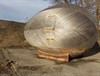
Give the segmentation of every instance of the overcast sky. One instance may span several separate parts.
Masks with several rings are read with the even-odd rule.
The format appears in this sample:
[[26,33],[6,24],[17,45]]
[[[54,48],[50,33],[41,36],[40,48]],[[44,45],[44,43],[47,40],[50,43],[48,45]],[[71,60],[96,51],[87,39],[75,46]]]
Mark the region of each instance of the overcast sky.
[[25,21],[28,16],[29,19],[38,12],[45,8],[49,6],[51,4],[47,1],[39,0],[0,0],[0,19],[6,20],[10,20],[20,22],[25,22]]

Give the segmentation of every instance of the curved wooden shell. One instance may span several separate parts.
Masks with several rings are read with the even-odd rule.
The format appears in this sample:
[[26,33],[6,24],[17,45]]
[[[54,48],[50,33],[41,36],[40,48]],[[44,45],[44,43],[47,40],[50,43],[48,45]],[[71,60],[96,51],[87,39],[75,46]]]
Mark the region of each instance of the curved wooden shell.
[[68,53],[72,56],[74,57],[77,56],[81,54],[87,49],[92,48],[95,43],[97,39],[97,31],[93,18],[91,18],[87,12],[82,8],[77,6],[71,5],[63,5],[59,6],[53,6],[46,9],[40,12],[31,18],[29,21],[26,25],[24,33],[25,35],[26,40],[33,46],[34,46],[43,51],[48,53],[57,54],[64,54]]

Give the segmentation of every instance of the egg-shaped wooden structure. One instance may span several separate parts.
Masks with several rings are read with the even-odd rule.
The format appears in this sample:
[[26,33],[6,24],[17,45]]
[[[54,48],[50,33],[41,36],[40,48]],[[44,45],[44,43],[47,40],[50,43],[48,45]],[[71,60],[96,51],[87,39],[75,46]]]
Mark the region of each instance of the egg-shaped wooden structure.
[[[27,22],[24,33],[25,35],[26,40],[33,46],[38,48],[40,50],[40,54],[45,53],[43,54],[48,55],[50,56],[59,58],[59,56],[63,56],[70,55],[72,57],[76,57],[82,54],[89,49],[93,47],[93,46],[97,40],[97,34],[98,36],[97,30],[95,24],[95,19],[94,21],[91,15],[90,17],[90,15],[85,9],[75,5],[57,5],[48,8],[41,11],[35,15]],[[42,57],[45,57],[41,55],[39,55]]]

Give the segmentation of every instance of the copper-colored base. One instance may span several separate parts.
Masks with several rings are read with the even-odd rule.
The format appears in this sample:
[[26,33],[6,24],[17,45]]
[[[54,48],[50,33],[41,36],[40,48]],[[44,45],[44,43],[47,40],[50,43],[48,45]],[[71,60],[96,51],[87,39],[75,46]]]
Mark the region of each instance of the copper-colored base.
[[67,61],[68,63],[69,59],[69,54],[63,54],[65,55],[62,54],[58,55],[60,54],[57,55],[44,52],[39,50],[38,52],[38,56],[42,58],[49,59],[47,60],[52,60],[60,62],[66,62]]

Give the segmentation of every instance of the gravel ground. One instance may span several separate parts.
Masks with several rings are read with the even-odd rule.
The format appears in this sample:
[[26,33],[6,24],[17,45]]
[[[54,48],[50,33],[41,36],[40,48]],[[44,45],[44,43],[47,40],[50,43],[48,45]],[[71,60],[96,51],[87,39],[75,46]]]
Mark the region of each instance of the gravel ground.
[[[100,50],[97,46],[96,44],[95,48],[94,48],[90,51],[84,54],[84,57],[71,60],[70,62],[60,63],[44,59],[42,59],[38,58],[36,52],[37,52],[36,49],[32,48],[9,48],[7,53],[8,53],[9,58],[14,61],[16,61],[17,68],[18,74],[20,76],[100,76]],[[0,76],[12,76],[8,74],[10,73],[9,72],[5,73],[7,72],[4,73],[0,72]],[[3,61],[2,56],[0,53],[0,62]]]

